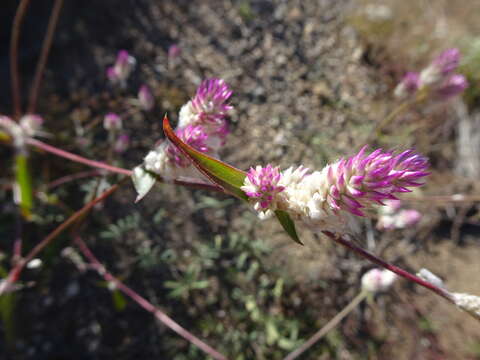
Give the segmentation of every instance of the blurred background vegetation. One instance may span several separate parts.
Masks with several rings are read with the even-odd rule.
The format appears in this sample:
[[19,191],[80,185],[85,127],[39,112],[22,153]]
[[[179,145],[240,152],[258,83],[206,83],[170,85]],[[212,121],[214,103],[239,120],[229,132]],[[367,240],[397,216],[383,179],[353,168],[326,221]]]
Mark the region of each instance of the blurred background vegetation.
[[[50,143],[87,157],[106,161],[107,135],[101,125],[104,114],[112,111],[124,115],[123,124],[133,140],[128,151],[109,162],[128,168],[134,168],[162,136],[160,119],[166,111],[175,122],[179,108],[190,98],[201,80],[212,76],[224,78],[234,90],[231,134],[222,158],[240,168],[271,161],[284,168],[295,163],[318,168],[327,162],[356,152],[377,123],[397,104],[391,92],[407,69],[417,70],[443,49],[456,46],[464,53],[460,71],[468,77],[471,85],[463,98],[415,109],[393,121],[375,143],[388,149],[412,147],[431,158],[432,174],[426,189],[411,196],[478,194],[480,169],[479,145],[480,49],[479,3],[474,1],[362,0],[202,0],[198,1],[106,0],[65,1],[41,92],[38,111],[44,117]],[[292,243],[273,220],[261,223],[247,206],[225,196],[161,184],[137,205],[133,189],[128,186],[93,211],[81,233],[107,268],[186,328],[232,359],[282,359],[337,313],[359,292],[359,278],[372,265],[308,231],[302,232],[305,248]],[[0,357],[20,359],[202,359],[206,357],[92,272],[88,271],[67,233],[41,254],[42,267],[24,272],[24,289],[0,298]],[[392,291],[360,306],[339,326],[301,358],[310,359],[480,359],[480,325],[423,290],[399,280]],[[480,294],[479,212],[476,202],[453,203],[426,201],[408,203],[423,213],[422,221],[414,228],[380,233],[371,218],[359,224],[365,239],[365,247],[412,271],[427,266],[458,291]],[[101,188],[116,181],[114,177],[83,179],[53,188],[47,185],[62,176],[87,170],[84,166],[32,150],[31,168],[37,192],[33,221],[24,226],[25,246],[29,249]],[[53,1],[32,1],[22,28],[20,62],[23,88],[28,89]],[[9,185],[12,180],[11,149],[1,145],[0,211],[0,276],[9,270],[16,212]],[[0,114],[12,112],[9,84],[8,49],[12,20],[18,1],[4,0],[0,14]],[[118,49],[127,49],[139,62],[126,90],[113,89],[106,81],[104,70],[114,62]],[[150,85],[157,104],[152,112],[132,112],[129,103],[142,82]],[[168,48],[175,43],[182,53],[173,65],[168,57]]]

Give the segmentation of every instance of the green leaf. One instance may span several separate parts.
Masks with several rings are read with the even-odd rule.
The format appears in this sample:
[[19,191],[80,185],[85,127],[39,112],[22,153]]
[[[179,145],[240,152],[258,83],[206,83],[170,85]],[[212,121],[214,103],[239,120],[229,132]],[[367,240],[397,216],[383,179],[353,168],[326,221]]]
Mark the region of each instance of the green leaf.
[[151,189],[155,185],[156,179],[152,174],[147,171],[141,166],[138,166],[134,168],[131,176],[133,183],[138,195],[135,201],[136,202],[140,201]]
[[15,157],[15,172],[16,182],[19,188],[19,192],[20,196],[19,203],[22,214],[28,219],[31,218],[31,211],[33,207],[33,191],[32,186],[31,175],[28,166],[28,157],[24,154],[20,154]]
[[116,289],[112,291],[112,298],[114,306],[116,311],[120,312],[124,310],[127,304],[127,301],[124,295],[117,289]]
[[297,234],[294,221],[291,219],[288,213],[282,210],[276,210],[275,213],[276,216],[283,228],[290,236],[294,241],[301,245],[303,245],[303,244],[300,240]]
[[167,116],[165,116],[163,120],[163,130],[168,138],[185,156],[191,160],[195,167],[214,183],[220,186],[227,192],[243,200],[248,200],[247,196],[240,188],[244,183],[246,173],[212,157],[198,151],[181,140],[176,135],[170,124]]

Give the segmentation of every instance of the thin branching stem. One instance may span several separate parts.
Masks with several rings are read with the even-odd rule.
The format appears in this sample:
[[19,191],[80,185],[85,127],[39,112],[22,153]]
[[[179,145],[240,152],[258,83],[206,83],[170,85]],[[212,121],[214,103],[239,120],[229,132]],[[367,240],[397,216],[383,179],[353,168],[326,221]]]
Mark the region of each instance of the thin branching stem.
[[[132,175],[132,170],[117,167],[98,161],[89,159],[66,151],[32,138],[28,138],[26,142],[30,145],[63,158],[65,158],[75,162],[84,164],[96,168],[119,174],[130,176]],[[172,184],[198,189],[200,189],[224,193],[224,191],[219,185],[207,183],[201,180],[193,179],[187,180],[174,180]],[[157,180],[161,182],[165,181],[158,175]]]
[[41,251],[69,227],[84,216],[95,205],[103,201],[117,190],[127,177],[117,184],[112,186],[95,199],[88,203],[82,208],[73,214],[33,248],[25,257],[20,260],[10,272],[7,280],[12,283],[17,281],[25,265],[38,255]]
[[88,259],[90,267],[96,270],[98,274],[104,278],[108,282],[112,282],[115,286],[118,289],[144,309],[149,312],[165,325],[191,343],[216,360],[226,360],[226,357],[201,340],[177,323],[162,311],[132,289],[123,283],[106,270],[105,268],[95,256],[78,234],[75,238],[75,243],[84,256]]
[[302,354],[325,336],[329,332],[334,328],[353,310],[366,298],[367,294],[365,291],[361,291],[343,310],[338,313],[326,324],[320,329],[310,338],[298,348],[289,354],[284,360],[293,360],[298,358]]
[[63,4],[63,0],[56,0],[53,7],[50,17],[45,38],[43,42],[40,57],[37,64],[34,77],[29,96],[27,111],[29,113],[34,113],[36,106],[42,78],[49,54],[53,40],[61,9]]
[[21,30],[21,26],[26,13],[26,11],[30,3],[30,0],[21,0],[18,7],[13,21],[11,38],[10,43],[10,68],[11,84],[13,108],[13,116],[16,121],[21,117],[22,112],[20,76],[18,58],[19,46],[19,42]]
[[323,235],[324,234],[334,241],[347,248],[354,251],[359,255],[376,264],[382,267],[395,273],[400,276],[425,288],[431,291],[444,298],[451,303],[454,303],[451,296],[449,292],[429,282],[422,279],[421,278],[406,271],[383,260],[351,242],[343,237],[337,234],[335,234],[329,231],[322,231]]

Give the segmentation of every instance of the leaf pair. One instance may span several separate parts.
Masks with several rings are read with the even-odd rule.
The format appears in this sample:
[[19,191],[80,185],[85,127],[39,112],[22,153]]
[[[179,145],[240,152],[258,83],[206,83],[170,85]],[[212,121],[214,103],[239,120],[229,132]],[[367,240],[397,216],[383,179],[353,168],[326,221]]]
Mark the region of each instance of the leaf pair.
[[[211,181],[219,186],[226,192],[244,201],[248,201],[248,197],[241,188],[244,184],[247,173],[212,157],[205,154],[195,149],[182,141],[175,133],[170,124],[167,115],[163,120],[163,129],[167,137],[187,158],[191,160],[195,167]],[[290,217],[288,213],[282,210],[276,210],[275,215],[284,229],[296,243],[302,244],[297,235],[294,222]]]

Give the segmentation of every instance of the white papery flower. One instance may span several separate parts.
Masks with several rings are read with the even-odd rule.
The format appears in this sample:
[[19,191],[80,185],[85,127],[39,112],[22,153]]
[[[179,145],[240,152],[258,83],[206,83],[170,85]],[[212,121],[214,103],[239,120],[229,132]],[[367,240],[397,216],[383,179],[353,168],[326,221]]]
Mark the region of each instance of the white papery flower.
[[388,270],[384,269],[379,269],[375,268],[366,272],[362,277],[361,281],[362,289],[369,292],[374,293],[383,292],[388,290],[393,284],[397,278],[396,274]]

